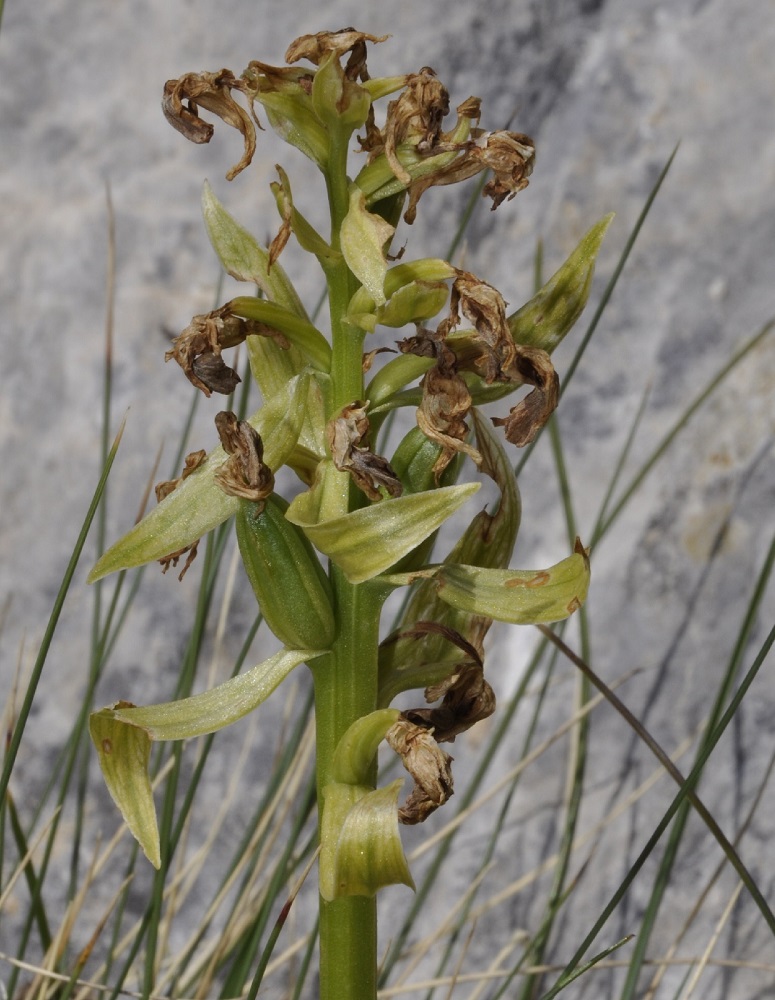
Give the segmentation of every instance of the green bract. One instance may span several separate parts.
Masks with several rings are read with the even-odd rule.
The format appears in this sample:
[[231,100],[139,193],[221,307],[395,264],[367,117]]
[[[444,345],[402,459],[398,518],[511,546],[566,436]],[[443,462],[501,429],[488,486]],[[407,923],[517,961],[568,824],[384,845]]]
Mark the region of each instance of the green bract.
[[260,705],[296,666],[322,655],[319,650],[283,650],[259,665],[211,690],[182,700],[139,708],[127,703],[120,703],[92,714],[90,721],[90,735],[97,750],[100,764],[107,786],[129,827],[154,867],[160,867],[159,837],[148,767],[151,742],[162,740],[181,740],[214,732],[239,720]]

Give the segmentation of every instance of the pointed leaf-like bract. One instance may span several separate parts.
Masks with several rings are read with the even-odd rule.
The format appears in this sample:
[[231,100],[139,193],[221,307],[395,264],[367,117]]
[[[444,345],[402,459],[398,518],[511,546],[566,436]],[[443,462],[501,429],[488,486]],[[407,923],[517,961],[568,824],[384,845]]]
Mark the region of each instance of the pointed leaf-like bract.
[[[491,476],[502,494],[494,511],[479,510],[443,564],[462,564],[503,569],[509,564],[520,524],[521,502],[516,478],[500,438],[487,418],[474,408],[472,412],[477,447],[482,457],[482,471]],[[466,659],[467,654],[439,633],[423,635],[422,642],[407,636],[385,644],[380,649],[380,696],[387,703],[401,691],[434,683],[444,672],[443,664],[451,673],[456,662]],[[492,620],[492,616],[470,613],[445,603],[438,594],[436,579],[430,578],[419,581],[405,608],[396,631],[404,631],[420,621],[430,621],[459,634],[479,648]]]
[[[215,480],[215,474],[228,458],[222,447],[218,446],[212,451],[203,465],[190,475],[139,523],[103,554],[91,571],[88,579],[90,583],[110,573],[160,559],[191,544],[234,514],[239,506],[239,498],[226,495]],[[293,379],[248,421],[264,439],[264,462],[275,471],[287,461],[297,443],[302,426],[308,394],[309,375],[303,374]]]
[[579,609],[585,601],[590,580],[588,556],[578,541],[576,551],[570,556],[546,570],[502,570],[460,565],[445,565],[438,570],[435,577],[439,597],[457,609],[512,624],[537,624],[563,620]]
[[159,835],[151,784],[148,774],[148,768],[152,739],[145,730],[119,723],[103,711],[92,714],[89,724],[90,735],[98,753],[99,762],[106,784],[130,831],[153,866],[158,869],[161,863]]
[[540,348],[551,354],[575,323],[585,306],[591,289],[596,257],[605,234],[614,216],[611,212],[604,217],[589,230],[565,262],[535,296],[507,319],[508,325],[515,342]]
[[267,298],[308,321],[306,312],[293,285],[278,262],[269,265],[269,252],[257,242],[255,238],[230,215],[216,197],[209,183],[205,182],[202,198],[203,215],[210,240],[225,270],[237,280],[252,282],[259,286]]
[[384,288],[385,278],[388,268],[384,247],[394,234],[394,228],[379,216],[366,211],[364,194],[356,185],[352,185],[350,193],[349,210],[341,225],[341,248],[348,266],[356,277],[366,289],[377,306],[383,305],[386,300]]
[[213,689],[182,700],[145,707],[130,706],[124,703],[92,713],[89,724],[90,734],[98,753],[100,765],[109,791],[132,833],[155,868],[160,867],[160,843],[148,766],[151,742],[161,740],[179,740],[214,732],[240,719],[264,701],[297,665],[322,655],[321,651],[284,649],[250,670],[227,681]]
[[398,800],[404,780],[399,778],[386,787],[375,790],[341,783],[330,783],[324,790],[324,807],[321,831],[320,894],[329,901],[343,896],[358,895],[373,896],[383,886],[402,883],[413,889],[415,885],[408,867],[399,832],[398,817]]
[[319,498],[314,489],[296,497],[286,513],[288,519],[302,527],[317,549],[332,560],[340,568],[351,583],[362,583],[384,572],[433,532],[480,488],[478,482],[445,487],[415,494],[407,494],[377,503],[328,520],[319,520]]

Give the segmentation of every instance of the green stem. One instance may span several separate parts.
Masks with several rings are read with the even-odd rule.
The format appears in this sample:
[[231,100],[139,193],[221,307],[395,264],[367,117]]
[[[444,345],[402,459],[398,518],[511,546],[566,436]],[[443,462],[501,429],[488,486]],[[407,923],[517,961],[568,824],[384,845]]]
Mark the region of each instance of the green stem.
[[[339,632],[330,656],[323,658],[313,667],[317,739],[317,767],[319,812],[322,807],[325,787],[329,783],[333,755],[339,739],[353,722],[377,708],[377,648],[381,596],[368,586],[350,584],[337,568],[332,568]],[[376,901],[375,897],[349,896],[328,902],[320,898],[320,1000],[368,1000],[376,996],[376,954],[377,944]]]
[[[332,760],[338,741],[353,722],[377,708],[379,618],[383,595],[368,586],[351,584],[334,565],[331,569],[338,632],[330,655],[317,661],[313,668],[316,719],[318,811],[321,816],[325,789],[330,780]],[[347,896],[328,902],[320,897],[320,1000],[371,1000],[376,997],[377,963],[377,928],[375,897]],[[344,260],[327,273],[332,339],[331,391],[329,419],[348,404],[363,397],[362,351],[364,333],[343,321],[356,283]],[[332,135],[330,156],[326,176],[331,215],[331,245],[338,250],[341,225],[349,207],[349,180],[346,173],[348,137]],[[332,500],[339,510],[326,509],[327,516],[347,513],[351,506],[348,474],[341,472],[342,488],[334,491]]]

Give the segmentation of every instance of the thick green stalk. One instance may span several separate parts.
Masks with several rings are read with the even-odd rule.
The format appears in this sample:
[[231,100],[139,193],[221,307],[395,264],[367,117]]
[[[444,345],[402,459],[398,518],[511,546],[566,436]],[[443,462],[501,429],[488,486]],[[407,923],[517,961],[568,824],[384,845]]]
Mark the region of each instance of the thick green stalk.
[[[352,584],[332,565],[331,576],[334,593],[337,636],[330,654],[313,667],[317,742],[318,811],[321,816],[325,789],[330,780],[332,757],[338,741],[352,723],[377,708],[377,654],[381,597],[372,587]],[[376,898],[362,896],[348,896],[329,902],[320,898],[320,1000],[369,1000],[376,997],[377,951]],[[344,406],[363,396],[362,352],[364,334],[342,320],[356,283],[344,260],[327,274],[332,337],[332,363],[329,419]],[[331,214],[331,245],[338,249],[341,223],[348,209],[347,139],[333,136],[326,178]],[[349,475],[341,472],[342,488],[334,491],[333,503],[339,506],[339,511],[327,510],[329,516],[350,510]]]

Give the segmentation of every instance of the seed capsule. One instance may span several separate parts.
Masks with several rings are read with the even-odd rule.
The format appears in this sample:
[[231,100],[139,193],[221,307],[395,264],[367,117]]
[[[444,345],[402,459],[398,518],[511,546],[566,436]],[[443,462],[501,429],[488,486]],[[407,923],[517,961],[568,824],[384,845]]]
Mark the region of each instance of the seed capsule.
[[236,520],[236,530],[239,547],[245,569],[265,620],[274,634],[290,649],[320,649],[329,647],[336,635],[330,584],[311,544],[301,529],[287,520],[284,515],[288,505],[279,495],[273,494],[260,503],[241,501]]

